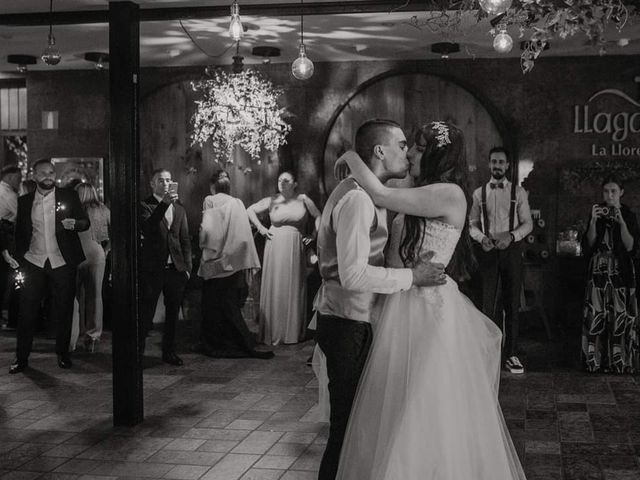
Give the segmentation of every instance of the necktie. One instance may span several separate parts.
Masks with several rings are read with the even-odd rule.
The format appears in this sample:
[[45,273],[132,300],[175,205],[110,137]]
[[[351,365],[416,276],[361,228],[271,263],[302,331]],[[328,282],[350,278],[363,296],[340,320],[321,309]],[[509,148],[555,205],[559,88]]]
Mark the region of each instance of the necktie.
[[499,188],[502,189],[504,188],[504,184],[502,183],[490,183],[490,188],[493,189]]

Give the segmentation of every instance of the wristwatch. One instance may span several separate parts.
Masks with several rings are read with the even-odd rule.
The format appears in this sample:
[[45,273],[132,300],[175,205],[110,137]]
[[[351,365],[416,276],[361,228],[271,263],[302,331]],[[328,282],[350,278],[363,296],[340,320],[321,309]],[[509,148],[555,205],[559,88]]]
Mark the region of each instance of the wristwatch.
[[515,236],[513,232],[510,232],[510,237],[511,235],[512,242],[516,242],[516,240]]

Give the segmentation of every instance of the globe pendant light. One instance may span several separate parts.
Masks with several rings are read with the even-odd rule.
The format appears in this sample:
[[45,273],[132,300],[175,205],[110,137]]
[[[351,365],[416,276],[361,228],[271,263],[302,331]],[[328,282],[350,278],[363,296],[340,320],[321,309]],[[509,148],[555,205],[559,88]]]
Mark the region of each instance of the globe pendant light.
[[50,0],[50,27],[48,37],[48,44],[43,53],[41,57],[44,63],[51,66],[57,65],[60,62],[61,58],[60,52],[56,46],[55,39],[52,32],[52,25],[53,17],[52,19],[53,7],[53,0]]
[[495,37],[493,42],[493,46],[495,50],[499,53],[503,53],[505,54],[511,51],[513,46],[513,40],[511,36],[507,32],[505,27],[499,27],[499,33]]
[[231,38],[236,42],[240,40],[244,32],[239,13],[239,8],[237,0],[235,0],[231,6],[231,19],[229,27],[229,33]]
[[[299,52],[299,56],[292,64],[292,73],[295,78],[301,80],[307,80],[314,74],[314,66],[312,61],[307,57],[304,42],[303,17],[302,8],[301,10],[301,23]],[[303,0],[301,0],[301,4],[302,6]]]
[[479,4],[484,11],[491,15],[499,15],[505,13],[511,6],[513,0],[479,0]]

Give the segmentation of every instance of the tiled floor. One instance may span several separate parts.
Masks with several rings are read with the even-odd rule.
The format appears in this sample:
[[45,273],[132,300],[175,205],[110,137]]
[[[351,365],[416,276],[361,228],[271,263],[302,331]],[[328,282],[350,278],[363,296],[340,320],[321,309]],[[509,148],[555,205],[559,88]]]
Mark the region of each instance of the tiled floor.
[[[311,369],[304,364],[312,349],[311,343],[277,348],[275,360],[213,360],[194,353],[183,355],[185,367],[171,367],[160,363],[156,346],[149,349],[144,372],[145,422],[134,428],[113,428],[111,417],[111,377],[108,339],[96,354],[76,354],[71,371],[60,370],[55,364],[52,341],[39,339],[30,361],[32,369],[24,375],[7,375],[15,343],[13,333],[2,332],[0,339],[0,479],[5,480],[57,479],[68,480],[158,479],[189,480],[300,480],[315,479],[327,432],[327,425],[300,421],[315,401],[316,389]],[[563,348],[549,349],[546,341],[528,341],[529,371],[523,376],[502,375],[501,404],[529,480],[554,479],[640,480],[640,378],[628,376],[590,376],[550,360]]]

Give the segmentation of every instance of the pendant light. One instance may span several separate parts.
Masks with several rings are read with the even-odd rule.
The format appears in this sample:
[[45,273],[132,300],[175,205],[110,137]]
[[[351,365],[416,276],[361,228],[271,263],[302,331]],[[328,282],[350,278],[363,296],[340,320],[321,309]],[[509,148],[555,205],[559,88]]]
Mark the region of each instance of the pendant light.
[[235,0],[231,6],[231,16],[229,28],[229,34],[232,39],[237,42],[240,40],[244,32],[239,13],[239,6],[236,0]]
[[55,42],[55,38],[52,31],[53,13],[53,0],[50,0],[50,22],[48,38],[48,44],[43,53],[41,57],[44,63],[51,66],[57,65],[61,61],[61,56]]
[[505,26],[502,25],[498,27],[499,33],[495,37],[493,42],[493,46],[496,52],[505,54],[508,53],[512,50],[513,45],[513,41],[512,37],[508,34]]
[[504,13],[510,8],[512,4],[512,0],[479,0],[479,4],[484,11],[490,15],[499,15]]
[[[292,73],[294,77],[300,80],[307,80],[314,74],[314,67],[313,63],[306,55],[306,49],[304,44],[303,13],[301,8],[300,29],[300,41],[298,58],[292,63]],[[303,0],[301,0],[301,5],[303,4]]]

